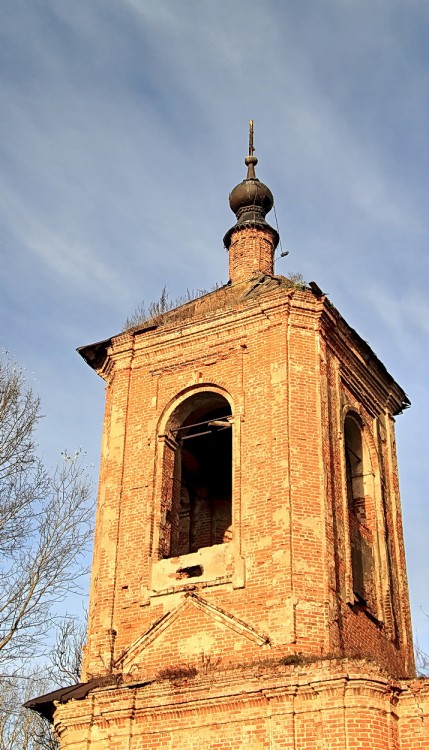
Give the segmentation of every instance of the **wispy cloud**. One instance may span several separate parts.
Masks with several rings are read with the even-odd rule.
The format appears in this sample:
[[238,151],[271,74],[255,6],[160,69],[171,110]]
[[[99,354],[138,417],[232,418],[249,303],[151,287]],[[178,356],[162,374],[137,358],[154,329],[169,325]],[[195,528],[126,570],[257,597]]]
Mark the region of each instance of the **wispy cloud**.
[[[227,278],[227,256],[222,247],[222,236],[234,220],[227,203],[228,192],[244,175],[248,118],[255,119],[258,174],[273,189],[283,242],[292,254],[278,266],[284,272],[291,268],[317,280],[352,324],[366,337],[406,387],[423,394],[428,372],[428,233],[429,153],[426,140],[429,123],[429,6],[416,0],[375,0],[285,3],[280,0],[217,0],[105,0],[33,3],[18,0],[3,5],[0,44],[2,118],[0,122],[0,246],[2,252],[0,310],[8,346],[42,374],[41,389],[52,411],[62,412],[55,429],[78,433],[82,426],[77,409],[63,407],[82,397],[80,367],[69,364],[73,346],[113,333],[141,299],[152,300],[166,283],[173,295]],[[423,514],[424,444],[417,449],[412,486],[407,484],[407,466],[401,467],[409,502]],[[412,417],[404,416],[399,427],[406,439],[425,432],[428,404],[419,403]],[[429,525],[414,528],[413,548],[422,543]],[[95,389],[84,406],[88,421]],[[416,565],[410,574],[420,577]],[[419,601],[414,600],[417,622]]]

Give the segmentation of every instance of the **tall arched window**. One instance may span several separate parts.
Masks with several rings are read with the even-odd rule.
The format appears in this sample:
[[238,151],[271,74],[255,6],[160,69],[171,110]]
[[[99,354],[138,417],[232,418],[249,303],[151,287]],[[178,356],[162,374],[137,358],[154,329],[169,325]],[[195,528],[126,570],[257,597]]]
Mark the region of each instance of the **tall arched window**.
[[352,572],[353,590],[356,600],[376,612],[376,596],[374,578],[374,557],[373,553],[375,524],[374,501],[374,475],[363,423],[358,415],[354,413],[349,413],[345,418],[344,433],[346,481]]
[[164,460],[164,470],[166,474],[163,493],[163,503],[165,508],[163,529],[160,538],[160,557],[172,557],[185,555],[206,547],[229,542],[232,537],[232,417],[230,404],[223,396],[215,392],[206,391],[195,394],[179,404],[169,421],[170,447],[166,449]]

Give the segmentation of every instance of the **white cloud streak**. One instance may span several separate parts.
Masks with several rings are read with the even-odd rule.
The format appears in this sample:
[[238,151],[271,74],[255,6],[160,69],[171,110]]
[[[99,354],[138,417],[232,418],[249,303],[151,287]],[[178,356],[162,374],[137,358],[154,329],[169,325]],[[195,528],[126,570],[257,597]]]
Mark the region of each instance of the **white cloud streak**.
[[[0,44],[2,118],[0,122],[0,248],[2,253],[0,306],[8,347],[46,375],[46,399],[55,394],[50,411],[62,408],[61,393],[80,395],[82,380],[68,359],[74,346],[112,334],[143,297],[149,302],[166,283],[172,296],[226,278],[227,259],[221,237],[234,220],[227,206],[227,193],[244,175],[247,119],[255,119],[258,174],[273,189],[284,245],[292,254],[278,269],[292,268],[319,282],[354,327],[389,361],[385,363],[420,395],[426,386],[428,366],[428,200],[429,55],[427,48],[429,5],[413,0],[366,0],[356,3],[339,0],[293,2],[245,0],[162,0],[49,0],[42,4],[17,0],[3,5]],[[405,470],[406,499],[423,514],[424,500],[417,493],[426,485],[422,447],[416,475],[408,488]],[[426,434],[427,404],[419,403],[412,420],[405,414],[399,427],[403,435]],[[413,547],[423,544],[429,523],[413,529]],[[76,435],[80,429],[75,411],[62,421]],[[413,600],[416,622],[420,624],[419,601]]]

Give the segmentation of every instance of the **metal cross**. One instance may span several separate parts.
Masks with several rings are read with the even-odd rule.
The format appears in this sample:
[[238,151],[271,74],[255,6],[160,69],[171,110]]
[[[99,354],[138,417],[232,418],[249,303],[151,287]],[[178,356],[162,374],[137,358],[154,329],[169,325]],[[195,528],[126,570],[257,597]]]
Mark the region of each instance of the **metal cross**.
[[253,156],[254,151],[255,151],[253,143],[253,139],[254,131],[253,124],[254,126],[253,120],[249,120],[249,156]]

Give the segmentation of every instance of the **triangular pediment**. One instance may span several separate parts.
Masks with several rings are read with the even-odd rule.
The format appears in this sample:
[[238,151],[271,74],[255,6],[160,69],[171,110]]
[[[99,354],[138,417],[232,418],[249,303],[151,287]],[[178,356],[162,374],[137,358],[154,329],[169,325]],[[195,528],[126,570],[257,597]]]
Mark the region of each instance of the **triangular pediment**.
[[235,651],[248,650],[251,643],[257,647],[266,646],[270,642],[267,636],[259,633],[249,625],[232,614],[227,612],[193,593],[188,593],[180,604],[165,614],[151,625],[149,629],[132,644],[116,662],[116,666],[126,671],[131,665],[144,661],[151,651],[159,648],[162,654],[168,648],[169,653],[176,645],[178,658],[184,653],[183,644],[188,643],[186,656],[191,657],[209,649],[219,653],[230,639]]

